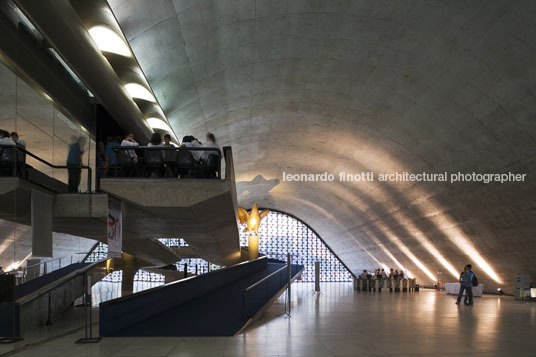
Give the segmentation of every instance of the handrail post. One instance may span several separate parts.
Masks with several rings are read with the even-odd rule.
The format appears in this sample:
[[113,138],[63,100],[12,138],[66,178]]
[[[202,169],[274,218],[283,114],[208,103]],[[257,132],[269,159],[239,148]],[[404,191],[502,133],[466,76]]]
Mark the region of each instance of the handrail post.
[[287,267],[288,273],[287,271],[288,277],[288,284],[287,288],[288,300],[288,313],[290,316],[291,310],[291,260],[290,253],[287,253]]
[[51,314],[51,292],[53,291],[49,291],[48,296],[48,318],[45,324],[46,325],[52,325]]
[[221,171],[221,166],[222,156],[224,156],[220,150],[219,152],[218,169],[218,179],[222,180]]
[[87,193],[91,193],[92,175],[92,170],[90,166],[88,164],[87,169],[88,173],[87,182]]

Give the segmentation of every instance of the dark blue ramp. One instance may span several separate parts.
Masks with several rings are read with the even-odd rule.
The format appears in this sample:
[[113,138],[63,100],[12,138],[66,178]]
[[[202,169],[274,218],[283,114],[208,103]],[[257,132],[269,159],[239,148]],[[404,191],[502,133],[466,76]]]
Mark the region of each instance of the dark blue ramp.
[[[284,287],[287,281],[287,273],[286,264],[262,258],[261,259],[196,277],[149,290],[142,296],[131,295],[129,300],[121,302],[122,298],[102,303],[100,313],[100,336],[233,336],[246,322],[243,312],[243,293],[246,288],[281,269],[278,273],[271,276],[268,286],[264,282],[248,294],[247,315],[252,316]],[[154,313],[127,324],[123,323],[114,306],[119,309],[121,304],[130,301],[131,309],[137,299],[138,312],[155,305],[160,305],[160,311],[154,310]],[[304,266],[292,266],[292,272],[295,276]],[[199,294],[194,293],[197,287],[206,290]],[[191,297],[184,300],[185,294]],[[127,313],[124,308],[122,313]]]
[[24,283],[15,287],[15,302],[0,302],[0,337],[12,337],[21,335],[21,327],[22,323],[20,320],[26,302],[31,300],[33,298],[20,299],[30,295],[76,271],[90,265],[90,263],[75,263]]
[[87,266],[91,263],[74,263],[50,273],[46,274],[42,276],[31,280],[25,283],[16,286],[15,291],[15,298],[16,300],[42,288],[43,287],[73,272]]

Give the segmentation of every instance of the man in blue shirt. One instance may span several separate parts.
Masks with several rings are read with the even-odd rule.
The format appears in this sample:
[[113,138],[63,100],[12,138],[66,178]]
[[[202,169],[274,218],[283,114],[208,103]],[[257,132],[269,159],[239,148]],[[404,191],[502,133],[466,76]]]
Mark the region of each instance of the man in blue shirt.
[[120,138],[116,137],[114,137],[106,144],[105,148],[106,158],[106,167],[108,170],[108,176],[113,176],[113,173],[115,173],[115,168],[117,156],[116,157],[116,152],[112,151],[114,147],[120,146]]
[[465,267],[463,272],[460,277],[460,288],[456,303],[458,305],[460,304],[462,296],[464,291],[466,292],[466,300],[468,297],[468,303],[465,299],[464,303],[471,306],[473,305],[472,282],[473,282],[474,274],[471,270],[473,265],[467,264]]
[[80,137],[73,137],[72,142],[69,146],[67,161],[68,173],[68,193],[77,193],[80,182],[82,162],[82,155],[83,153],[82,148],[84,145],[84,138]]

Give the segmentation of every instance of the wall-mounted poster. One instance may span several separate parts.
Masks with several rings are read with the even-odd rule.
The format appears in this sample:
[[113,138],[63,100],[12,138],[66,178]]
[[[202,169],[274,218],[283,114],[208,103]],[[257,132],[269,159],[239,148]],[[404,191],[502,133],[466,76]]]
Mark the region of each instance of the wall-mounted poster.
[[109,196],[108,199],[108,208],[107,225],[108,247],[108,258],[121,257],[122,249],[122,214],[121,201]]

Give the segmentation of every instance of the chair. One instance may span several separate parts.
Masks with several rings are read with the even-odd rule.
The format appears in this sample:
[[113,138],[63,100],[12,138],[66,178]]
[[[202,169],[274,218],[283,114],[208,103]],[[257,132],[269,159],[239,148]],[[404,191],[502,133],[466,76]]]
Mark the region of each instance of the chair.
[[163,158],[166,171],[166,177],[177,177],[178,173],[177,172],[177,159],[178,153],[175,147],[174,150],[163,150]]
[[5,148],[0,148],[0,171],[3,175],[4,172],[8,173],[8,175],[12,176],[16,176],[17,172],[17,150],[13,147],[14,148],[9,148],[3,147]]
[[196,173],[197,165],[195,160],[191,152],[182,150],[177,153],[177,165],[179,177],[184,178],[191,175]]
[[207,159],[202,168],[203,172],[203,177],[208,178],[218,178],[218,174],[219,164],[220,157],[218,155],[214,154],[210,154]]
[[118,170],[117,169],[114,176],[122,176],[131,177],[134,172],[138,173],[136,164],[135,163],[126,150],[118,150],[116,154],[116,158]]
[[164,169],[164,161],[161,150],[151,150],[147,149],[145,152],[145,163],[142,172],[142,177],[145,177],[145,170],[148,168],[155,170],[158,170],[158,176],[160,177]]

